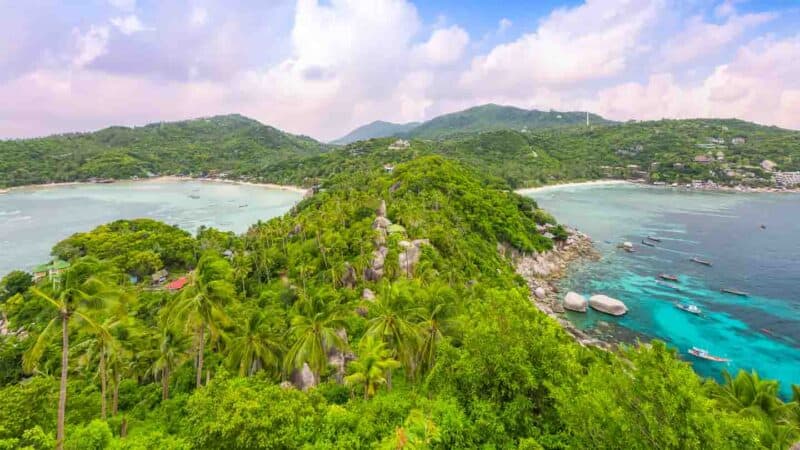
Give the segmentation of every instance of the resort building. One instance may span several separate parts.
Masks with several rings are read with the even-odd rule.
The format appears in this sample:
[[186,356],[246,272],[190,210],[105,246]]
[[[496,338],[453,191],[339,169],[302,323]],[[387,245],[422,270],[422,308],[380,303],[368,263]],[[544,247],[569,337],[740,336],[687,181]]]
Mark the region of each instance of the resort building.
[[783,187],[794,187],[800,185],[800,172],[776,172],[774,176],[776,185]]
[[742,145],[746,143],[746,138],[744,137],[734,137],[731,141],[732,144],[735,145]]
[[166,288],[171,291],[177,291],[181,289],[187,284],[188,284],[188,277],[184,276],[181,277],[167,284]]
[[53,281],[57,281],[62,273],[71,266],[68,262],[56,259],[46,264],[38,266],[33,270],[33,281],[36,282],[46,277]]
[[160,284],[165,282],[169,274],[167,270],[163,269],[158,271],[151,275],[151,281],[153,285],[155,285]]
[[410,147],[410,143],[408,140],[398,139],[388,147],[391,150],[401,150],[406,149]]

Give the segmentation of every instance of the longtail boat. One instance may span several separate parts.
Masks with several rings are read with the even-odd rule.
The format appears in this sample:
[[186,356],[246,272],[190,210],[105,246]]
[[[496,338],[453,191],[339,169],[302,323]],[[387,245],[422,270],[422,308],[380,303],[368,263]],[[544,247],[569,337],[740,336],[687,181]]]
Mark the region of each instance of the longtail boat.
[[675,282],[679,282],[678,276],[662,273],[658,275],[658,277],[664,280]]
[[708,266],[712,266],[712,264],[710,261],[699,259],[701,258],[694,257],[690,259],[692,260],[690,261],[703,265]]
[[710,354],[707,350],[701,349],[697,347],[693,347],[687,351],[688,353],[698,358],[699,358],[715,362],[729,362],[730,359],[720,357]]
[[735,289],[729,288],[723,288],[719,290],[721,291],[721,292],[735,295],[745,297],[749,296],[749,293]]

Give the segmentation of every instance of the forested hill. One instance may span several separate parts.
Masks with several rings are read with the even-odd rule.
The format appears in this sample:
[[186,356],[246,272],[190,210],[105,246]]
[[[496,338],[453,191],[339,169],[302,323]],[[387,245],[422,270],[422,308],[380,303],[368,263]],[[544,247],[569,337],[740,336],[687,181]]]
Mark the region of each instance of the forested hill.
[[[558,128],[586,124],[586,112],[569,112],[530,110],[493,104],[486,104],[457,112],[438,116],[423,123],[397,124],[377,121],[359,128],[331,143],[338,144],[347,144],[360,140],[384,137],[395,137],[429,139],[442,139],[495,130],[515,130],[525,132],[545,128]],[[596,125],[617,123],[603,118],[595,114],[589,114],[590,123]]]
[[331,142],[331,144],[343,145],[362,140],[383,137],[393,136],[404,133],[418,126],[419,122],[413,122],[404,124],[400,124],[382,121],[376,121],[369,124],[359,127],[342,137]]
[[485,173],[503,179],[515,188],[551,184],[559,182],[608,178],[631,178],[680,183],[709,179],[725,184],[765,185],[771,183],[771,174],[760,167],[763,160],[775,162],[775,169],[785,171],[800,170],[800,132],[764,126],[738,120],[699,119],[695,120],[665,120],[590,127],[578,126],[528,131],[502,130],[470,134],[436,141],[411,139],[407,148],[393,146],[394,137],[357,142],[316,157],[288,159],[270,166],[257,175],[276,182],[312,185],[334,174],[357,167],[364,169],[405,161],[418,155],[439,154],[464,162]]
[[[701,379],[661,342],[611,353],[578,345],[558,324],[531,304],[527,286],[497,244],[525,252],[545,251],[567,236],[558,226],[551,241],[538,226],[554,221],[531,200],[509,191],[508,186],[440,156],[426,156],[396,165],[392,171],[355,169],[331,178],[323,191],[301,202],[289,215],[254,225],[244,236],[202,228],[197,236],[151,220],[118,221],[66,239],[53,250],[72,266],[54,280],[43,279],[33,286],[25,273],[11,273],[0,285],[0,305],[13,333],[0,338],[0,401],[13,407],[0,407],[0,448],[53,448],[59,428],[65,432],[64,448],[175,449],[371,448],[676,449],[784,449],[798,438],[800,388],[794,401],[779,400],[775,383],[744,372],[723,385]],[[150,273],[166,267],[170,284],[151,283]],[[64,428],[58,422],[59,387],[63,388],[66,411]]]
[[175,122],[155,123],[140,127],[110,127],[96,132],[66,134],[34,139],[0,141],[0,187],[7,186],[81,180],[92,178],[118,178],[142,177],[152,174],[176,174],[199,175],[212,171],[237,173],[245,169],[257,168],[291,157],[314,155],[326,151],[326,146],[308,137],[289,134],[240,115],[228,115]]

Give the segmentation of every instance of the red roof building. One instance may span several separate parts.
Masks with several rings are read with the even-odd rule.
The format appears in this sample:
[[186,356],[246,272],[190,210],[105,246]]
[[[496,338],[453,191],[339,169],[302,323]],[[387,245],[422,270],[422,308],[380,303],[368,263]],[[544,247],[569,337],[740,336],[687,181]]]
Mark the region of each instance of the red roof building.
[[188,278],[185,276],[183,276],[167,284],[166,288],[169,290],[173,290],[174,291],[182,289],[188,282]]

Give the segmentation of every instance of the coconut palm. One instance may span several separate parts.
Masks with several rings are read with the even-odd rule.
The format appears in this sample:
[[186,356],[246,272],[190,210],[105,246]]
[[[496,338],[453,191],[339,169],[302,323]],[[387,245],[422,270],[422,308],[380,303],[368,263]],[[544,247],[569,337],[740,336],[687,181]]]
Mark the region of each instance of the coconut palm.
[[174,329],[166,320],[161,320],[155,337],[158,345],[154,355],[155,357],[151,369],[150,369],[156,379],[160,379],[162,387],[162,400],[167,400],[169,396],[170,377],[174,371],[190,358],[188,351],[190,345],[188,336]]
[[762,417],[763,416],[774,420],[784,415],[786,411],[785,406],[778,396],[779,386],[776,380],[762,380],[755,371],[751,372],[740,370],[735,378],[724,369],[723,374],[724,382],[718,390],[716,397],[723,407],[739,413]]
[[113,333],[113,329],[121,323],[113,317],[102,322],[89,321],[85,322],[87,330],[91,336],[80,343],[75,347],[81,354],[81,358],[85,365],[97,363],[97,374],[100,378],[101,394],[101,419],[105,420],[107,417],[107,410],[109,375],[109,371],[110,361],[118,359],[118,353],[122,352],[122,348]]
[[418,319],[420,320],[417,324],[421,335],[418,355],[419,365],[419,370],[424,373],[434,367],[436,354],[439,342],[444,338],[446,332],[452,329],[453,325],[451,321],[452,313],[451,303],[444,301],[434,301],[426,304],[417,314]]
[[230,351],[228,358],[231,365],[237,368],[240,376],[250,376],[259,371],[267,369],[276,370],[280,368],[280,356],[283,349],[279,334],[272,331],[268,324],[264,313],[257,311],[251,314],[246,322],[230,342]]
[[296,313],[291,321],[290,334],[294,340],[286,355],[284,365],[286,372],[302,367],[304,363],[308,364],[315,378],[315,383],[319,382],[323,370],[327,367],[328,361],[327,353],[331,348],[344,349],[347,343],[336,331],[345,328],[344,318],[348,311],[335,299],[322,288],[313,295],[308,296],[303,293],[296,306]]
[[[418,314],[418,309],[412,306],[406,297],[406,292],[398,285],[393,285],[384,288],[375,302],[369,305],[370,314],[372,317],[369,321],[366,335],[381,339],[393,353],[391,354],[401,362],[409,376],[413,376],[417,364],[415,356],[420,342],[420,330],[411,319]],[[392,368],[387,370],[387,388],[392,389],[391,376]]]
[[33,345],[23,356],[23,369],[30,372],[35,369],[58,324],[61,324],[61,370],[57,426],[57,448],[62,449],[64,444],[69,354],[69,325],[73,318],[89,323],[94,323],[87,313],[89,309],[98,309],[119,298],[118,289],[104,280],[114,277],[108,267],[91,258],[80,260],[53,282],[53,288],[51,294],[36,287],[31,287],[31,292],[37,297],[42,299],[56,311],[56,315],[41,332]]
[[359,345],[358,357],[355,361],[351,361],[348,366],[349,370],[352,373],[344,378],[346,384],[350,386],[357,385],[364,385],[364,398],[368,399],[374,396],[378,388],[382,385],[388,383],[385,374],[393,369],[400,367],[400,363],[391,357],[391,351],[386,348],[385,343],[370,336],[366,336]]
[[201,387],[206,337],[206,331],[209,331],[212,340],[219,338],[224,324],[229,321],[222,307],[235,297],[235,289],[232,283],[232,271],[228,262],[211,251],[202,256],[195,271],[189,275],[189,283],[176,300],[171,309],[174,318],[180,320],[195,333],[195,344],[197,357],[196,372],[196,386]]

